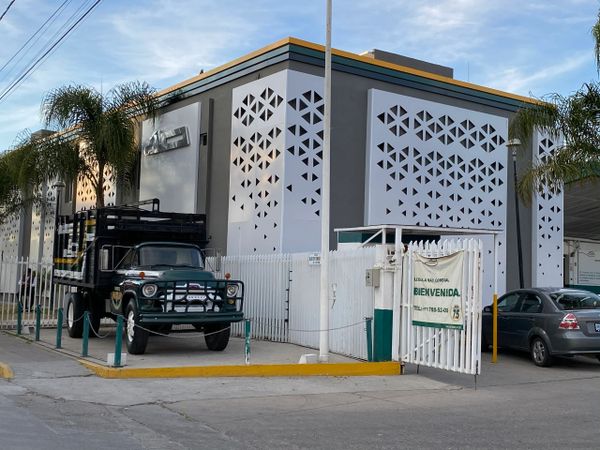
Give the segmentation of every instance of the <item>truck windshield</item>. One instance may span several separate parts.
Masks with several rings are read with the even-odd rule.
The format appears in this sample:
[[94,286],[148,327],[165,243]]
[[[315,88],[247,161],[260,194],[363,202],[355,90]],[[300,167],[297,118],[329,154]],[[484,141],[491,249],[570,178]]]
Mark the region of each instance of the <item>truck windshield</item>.
[[139,248],[139,266],[144,267],[157,268],[161,266],[169,267],[194,268],[203,268],[203,261],[199,250],[193,247],[179,246],[155,245],[147,245]]

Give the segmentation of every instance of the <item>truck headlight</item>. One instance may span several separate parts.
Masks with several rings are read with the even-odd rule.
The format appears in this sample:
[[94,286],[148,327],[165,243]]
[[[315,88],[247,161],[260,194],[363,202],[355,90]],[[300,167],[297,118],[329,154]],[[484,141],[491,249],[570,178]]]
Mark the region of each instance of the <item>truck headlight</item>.
[[156,294],[158,289],[157,285],[153,284],[144,284],[142,288],[142,294],[146,297],[154,297]]
[[235,297],[238,291],[238,285],[234,284],[231,284],[227,285],[227,296],[230,297]]

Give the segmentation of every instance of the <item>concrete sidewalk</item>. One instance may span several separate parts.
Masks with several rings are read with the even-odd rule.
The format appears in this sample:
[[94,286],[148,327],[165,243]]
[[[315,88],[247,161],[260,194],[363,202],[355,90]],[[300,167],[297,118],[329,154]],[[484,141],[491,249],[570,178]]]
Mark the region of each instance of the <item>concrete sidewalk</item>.
[[[126,355],[125,368],[111,368],[107,366],[107,354],[114,353],[115,339],[115,326],[102,326],[98,334],[103,338],[96,337],[89,339],[87,358],[81,358],[83,340],[69,338],[65,329],[62,336],[62,347],[60,353],[77,359],[98,375],[107,378],[117,378],[142,377],[146,378],[165,377],[242,376],[279,376],[336,375],[341,376],[364,375],[389,375],[400,374],[400,365],[396,363],[368,363],[332,353],[327,364],[297,364],[302,354],[317,353],[315,350],[291,344],[262,341],[251,341],[250,365],[245,365],[244,340],[239,338],[231,338],[228,348],[221,352],[210,351],[206,346],[202,333],[173,333],[167,336],[151,336],[145,355]],[[56,329],[42,329],[40,335],[40,342],[34,342],[34,333],[20,338],[13,334],[11,338],[21,340],[31,340],[35,346],[43,347],[51,351],[55,351],[56,337]],[[124,341],[122,353],[126,352]],[[0,355],[0,362],[4,361]]]

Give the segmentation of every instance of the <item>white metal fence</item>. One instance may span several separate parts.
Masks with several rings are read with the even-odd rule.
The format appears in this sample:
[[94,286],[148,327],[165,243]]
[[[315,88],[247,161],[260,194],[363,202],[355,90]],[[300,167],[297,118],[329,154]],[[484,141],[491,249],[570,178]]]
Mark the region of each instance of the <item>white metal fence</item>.
[[[22,324],[26,326],[35,325],[35,309],[39,304],[41,312],[41,326],[56,326],[57,320],[57,312],[62,303],[66,287],[62,286],[53,286],[51,277],[52,269],[52,263],[38,263],[23,259],[17,260],[0,260],[0,328],[7,329],[16,328],[17,322],[18,305],[22,306]],[[54,296],[50,295],[54,289]]]
[[[252,321],[252,338],[292,343],[317,348],[319,340],[319,302],[320,266],[309,264],[309,253],[292,254],[235,256],[223,257],[220,262],[208,257],[207,267],[217,268],[217,277],[229,272],[235,280],[240,278],[245,284],[244,315]],[[360,358],[367,359],[365,318],[373,315],[373,288],[365,286],[365,269],[374,267],[376,260],[376,248],[364,248],[358,250],[330,252],[330,332],[330,349],[334,352]],[[234,335],[243,335],[242,324],[233,326]]]
[[[446,241],[440,244],[432,243],[414,243],[410,245],[404,259],[401,283],[402,287],[401,304],[401,314],[400,359],[405,362],[474,375],[480,373],[481,305],[481,241],[473,239]],[[412,298],[413,281],[412,272],[412,256],[414,252],[426,257],[442,257],[461,250],[465,252],[463,263],[463,285],[464,325],[462,330],[416,326],[412,324],[412,313],[413,309]]]

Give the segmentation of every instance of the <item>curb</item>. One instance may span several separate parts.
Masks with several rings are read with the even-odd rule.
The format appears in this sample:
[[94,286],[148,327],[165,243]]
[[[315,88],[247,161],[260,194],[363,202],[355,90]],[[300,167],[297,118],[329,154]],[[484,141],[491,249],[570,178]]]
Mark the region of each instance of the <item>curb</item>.
[[3,378],[9,380],[13,378],[14,378],[14,374],[11,368],[7,364],[0,362],[0,378]]
[[291,377],[314,376],[369,376],[402,375],[402,365],[398,362],[382,362],[299,364],[255,365],[207,366],[170,367],[158,368],[114,368],[105,366],[79,359],[80,363],[100,377],[114,379],[143,378],[181,378],[204,377]]

